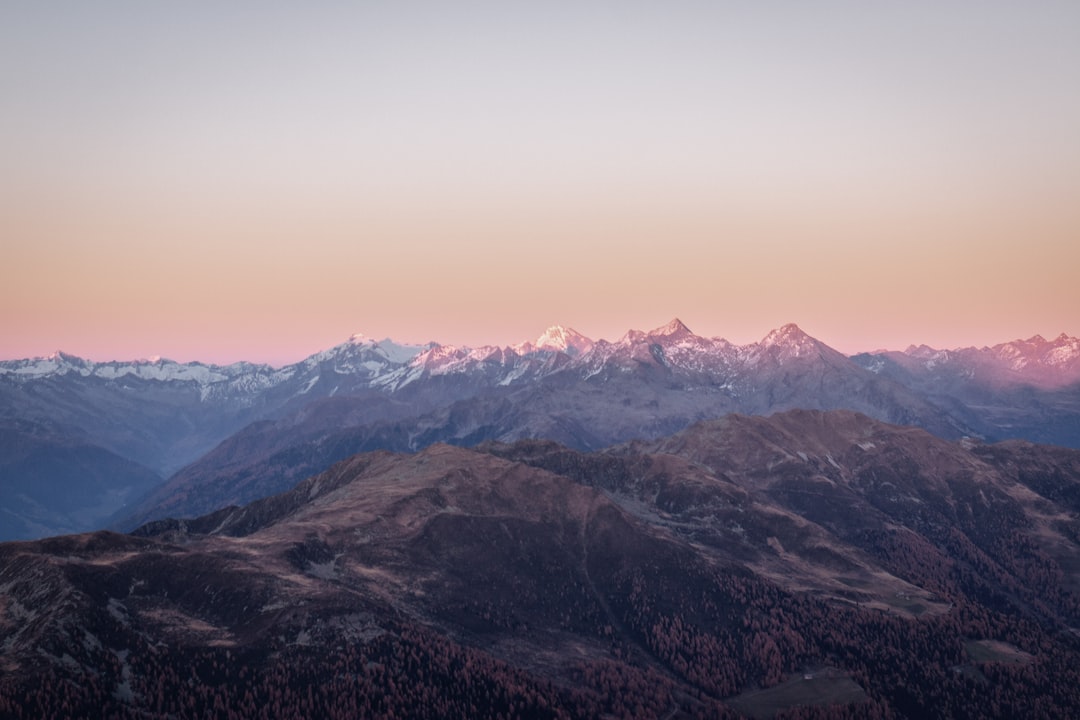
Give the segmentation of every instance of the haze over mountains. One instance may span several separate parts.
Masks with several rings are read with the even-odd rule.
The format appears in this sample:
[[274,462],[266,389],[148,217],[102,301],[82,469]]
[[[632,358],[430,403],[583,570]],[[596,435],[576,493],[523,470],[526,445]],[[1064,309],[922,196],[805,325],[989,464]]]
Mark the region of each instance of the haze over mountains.
[[[769,333],[760,342],[742,345],[696,335],[678,320],[648,332],[631,330],[616,342],[593,341],[569,329],[553,327],[535,341],[511,347],[408,346],[359,336],[282,369],[248,363],[219,366],[161,360],[97,363],[59,353],[47,358],[0,362],[0,434],[9,450],[2,454],[4,538],[29,537],[99,528],[111,517],[125,527],[165,515],[193,515],[278,492],[356,452],[377,449],[413,452],[438,441],[467,446],[487,440],[552,439],[579,450],[594,450],[635,438],[652,439],[727,413],[767,414],[792,408],[852,409],[889,422],[920,426],[943,438],[970,436],[989,440],[1016,437],[1080,448],[1080,340],[1063,335],[1050,342],[1038,337],[985,348],[942,351],[925,348],[845,356],[790,324]],[[100,477],[97,508],[66,508],[60,496],[89,477]]]

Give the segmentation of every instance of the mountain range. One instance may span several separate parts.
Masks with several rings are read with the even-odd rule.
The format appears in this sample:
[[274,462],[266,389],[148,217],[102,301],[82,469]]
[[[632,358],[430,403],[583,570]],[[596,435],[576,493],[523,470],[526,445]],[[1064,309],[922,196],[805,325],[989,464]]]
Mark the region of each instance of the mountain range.
[[470,449],[435,442],[415,453],[376,451],[354,455],[276,495],[194,518],[156,520],[126,535],[106,531],[0,545],[0,717],[327,717],[942,718],[1077,717],[1080,709],[1080,451],[1016,441],[945,440],[918,428],[887,424],[850,410],[791,410],[766,417],[735,414],[691,424],[675,433],[588,452],[548,440],[486,441]]
[[[2,538],[25,538],[104,527],[128,528],[159,517],[195,515],[276,493],[356,452],[380,449],[414,452],[439,441],[467,447],[488,440],[551,439],[578,450],[596,450],[629,440],[656,438],[728,413],[767,414],[794,408],[855,410],[884,421],[922,427],[942,438],[1024,439],[1080,448],[1080,340],[1063,335],[1050,342],[1037,337],[987,348],[941,351],[920,347],[848,357],[789,324],[746,346],[696,335],[677,319],[651,331],[628,331],[619,341],[592,340],[570,329],[552,327],[535,341],[508,347],[467,348],[436,344],[406,345],[359,336],[282,369],[249,363],[220,366],[162,360],[96,363],[61,353],[45,358],[0,362],[0,438],[7,449],[0,457]],[[64,493],[86,483],[96,477],[98,505],[73,508]]]

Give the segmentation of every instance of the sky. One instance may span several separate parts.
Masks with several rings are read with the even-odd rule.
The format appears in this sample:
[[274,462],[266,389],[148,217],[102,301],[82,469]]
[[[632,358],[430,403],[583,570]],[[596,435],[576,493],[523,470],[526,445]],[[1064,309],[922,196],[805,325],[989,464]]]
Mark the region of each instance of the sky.
[[97,360],[166,356],[177,360],[293,362],[359,332],[375,338],[471,345],[517,343],[556,323],[608,340],[679,317],[696,333],[746,344],[789,321],[845,353],[924,343],[949,348],[1080,332],[1080,2],[900,2],[586,1],[565,2],[65,2],[13,0],[0,10],[0,358],[32,357],[60,350]]

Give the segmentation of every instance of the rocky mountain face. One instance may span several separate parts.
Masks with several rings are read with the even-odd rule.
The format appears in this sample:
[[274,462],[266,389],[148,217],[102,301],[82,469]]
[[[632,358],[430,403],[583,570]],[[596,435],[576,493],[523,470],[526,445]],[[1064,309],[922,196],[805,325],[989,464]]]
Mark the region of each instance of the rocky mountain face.
[[81,436],[88,441],[142,464],[162,474],[170,474],[247,424],[319,398],[364,390],[374,378],[404,365],[423,348],[396,345],[388,341],[375,342],[356,335],[343,344],[281,369],[248,363],[219,366],[196,363],[182,364],[163,359],[99,363],[60,353],[32,360],[0,361],[0,419],[26,420],[49,425],[57,432]]
[[1080,340],[1062,334],[1051,342],[1038,335],[1025,340],[1017,340],[989,347],[977,348],[971,347],[953,350],[938,350],[925,345],[913,346],[902,352],[868,354],[862,362],[871,365],[875,358],[890,360],[915,374],[941,382],[964,380],[989,387],[1003,387],[1022,385],[1051,389],[1080,382]]
[[771,333],[759,343],[743,346],[697,336],[676,319],[650,332],[631,331],[617,342],[598,341],[573,357],[560,351],[519,355],[513,350],[452,351],[441,346],[418,354],[411,363],[375,381],[400,413],[383,417],[372,394],[335,399],[335,412],[324,403],[314,403],[271,423],[250,427],[176,474],[118,521],[116,527],[128,529],[148,520],[168,516],[194,516],[227,504],[243,503],[282,490],[352,454],[377,449],[414,451],[440,441],[468,447],[487,440],[550,439],[581,450],[599,449],[634,438],[654,438],[679,431],[694,422],[734,412],[760,414],[801,407],[817,409],[848,408],[897,423],[923,426],[946,438],[972,433],[970,427],[899,383],[869,371],[791,324]]
[[979,435],[994,438],[1016,438],[1080,448],[1080,340],[1063,334],[1051,341],[1038,336],[988,347],[939,350],[925,346],[909,347],[906,351],[855,355],[851,360],[880,376],[904,385],[968,425]]
[[[132,483],[119,502],[88,502],[76,516],[65,510],[71,496],[84,497],[93,485],[81,489],[77,474],[71,475],[72,483],[37,483],[42,476],[56,477],[51,458],[42,454],[0,458],[0,486],[5,492],[2,510],[11,521],[0,525],[0,540],[39,536],[101,527],[125,503],[129,503],[179,469],[251,423],[272,418],[331,395],[363,393],[373,377],[403,365],[421,349],[353,337],[344,344],[282,369],[244,363],[225,366],[182,364],[162,359],[122,363],[96,363],[60,353],[33,360],[0,362],[0,424],[9,427],[35,427],[37,436],[47,435],[57,445],[82,447],[80,466],[92,475],[112,474],[115,457],[158,477],[154,483]],[[5,499],[25,485],[37,487],[33,499],[19,494],[11,504]]]
[[[694,422],[731,413],[766,414],[793,408],[851,409],[891,422],[922,427],[942,437],[1026,438],[1080,447],[1080,383],[1073,339],[1008,344],[987,352],[960,352],[955,361],[933,360],[933,367],[950,369],[929,374],[925,350],[848,358],[789,324],[746,346],[696,335],[677,319],[650,332],[630,331],[617,342],[593,341],[568,328],[553,327],[535,341],[511,347],[406,346],[359,337],[281,369],[242,363],[224,367],[156,360],[131,363],[94,363],[62,354],[30,361],[0,362],[0,420],[48,425],[50,432],[135,462],[170,481],[109,520],[102,514],[86,515],[83,527],[36,525],[43,533],[100,527],[111,521],[119,528],[171,514],[194,515],[277,492],[351,454],[377,448],[412,452],[437,441],[467,446],[487,440],[546,438],[586,451],[633,439],[672,434]],[[1007,367],[1011,384],[965,382],[963,367]]]
[[766,417],[734,415],[693,425],[675,434],[590,453],[545,440],[491,441],[471,450],[436,443],[413,455],[378,451],[354,456],[280,494],[190,520],[158,520],[127,536],[106,532],[0,545],[0,717],[116,716],[121,717],[655,717],[906,718],[1073,717],[1080,713],[1080,613],[1079,452],[1018,442],[946,441],[917,428],[891,426],[854,412],[797,410]]

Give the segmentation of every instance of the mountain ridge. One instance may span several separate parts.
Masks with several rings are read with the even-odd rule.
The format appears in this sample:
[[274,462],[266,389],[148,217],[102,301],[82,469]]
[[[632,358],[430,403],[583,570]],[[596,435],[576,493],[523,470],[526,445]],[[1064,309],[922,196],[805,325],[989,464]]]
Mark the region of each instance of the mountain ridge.
[[[200,381],[216,381],[229,374],[252,370],[273,373],[333,357],[349,347],[370,347],[393,349],[395,362],[405,362],[425,350],[443,347],[471,352],[494,348],[525,354],[544,350],[563,352],[572,349],[576,355],[586,352],[580,345],[591,346],[601,342],[612,344],[626,344],[643,337],[709,340],[737,348],[771,345],[793,339],[821,341],[807,334],[795,323],[787,323],[766,333],[760,341],[736,345],[719,336],[706,338],[695,334],[677,316],[666,324],[648,331],[630,329],[614,342],[589,338],[570,327],[555,325],[548,327],[536,340],[507,345],[482,345],[477,347],[431,342],[420,344],[401,344],[390,338],[376,340],[359,332],[351,335],[344,342],[313,353],[299,361],[278,366],[245,360],[222,364],[193,361],[182,363],[160,356],[142,359],[94,361],[59,350],[45,356],[0,360],[0,375],[35,377],[73,372],[90,375],[99,368],[106,374],[109,368],[119,369],[118,375],[136,373],[135,369],[155,367],[205,369],[208,373],[197,376]],[[1028,361],[1033,350],[1042,350],[1044,355],[1057,355],[1054,361],[1059,364],[1070,364],[1080,359],[1080,339],[1062,332],[1053,340],[1046,340],[1041,335],[1001,342],[992,346],[962,346],[946,349],[939,349],[924,345],[910,345],[902,351],[882,349],[852,353],[850,357],[899,353],[911,356],[942,353],[1010,353],[1017,357],[1021,368]],[[196,379],[194,371],[190,378],[160,372],[155,379]]]
[[1080,486],[1080,450],[942,440],[920,429],[890,425],[851,411],[795,410],[767,417],[736,415],[695,424],[674,435],[586,453],[545,440],[492,442],[470,449],[435,443],[411,455],[379,451],[349,457],[280,494],[190,520],[159,520],[127,536],[106,532],[0,544],[1,602],[0,714],[186,716],[266,715],[447,717],[715,717],[994,718],[1037,705],[1049,716],[1070,717],[1080,710],[1080,644],[1070,629],[1080,623],[1080,580],[1066,570],[1080,563],[1075,522],[1064,522],[1078,497],[1061,491]]
[[[671,322],[648,331],[630,330],[619,341],[591,340],[567,327],[551,326],[534,341],[515,346],[404,345],[359,335],[284,368],[242,363],[226,366],[175,363],[161,359],[130,364],[95,363],[65,355],[46,360],[0,361],[0,421],[37,423],[145,467],[169,481],[151,492],[157,495],[184,480],[208,488],[220,480],[222,492],[189,507],[190,512],[208,511],[219,501],[251,501],[257,492],[275,492],[349,454],[379,448],[413,452],[432,442],[463,444],[544,436],[583,450],[670,434],[694,422],[734,412],[764,414],[795,408],[853,409],[886,421],[924,427],[943,437],[1022,438],[1080,447],[1080,341],[1070,338],[1006,342],[985,351],[926,351],[846,356],[789,323],[746,345],[697,335],[676,317]],[[129,509],[131,521],[151,519],[142,501]]]

